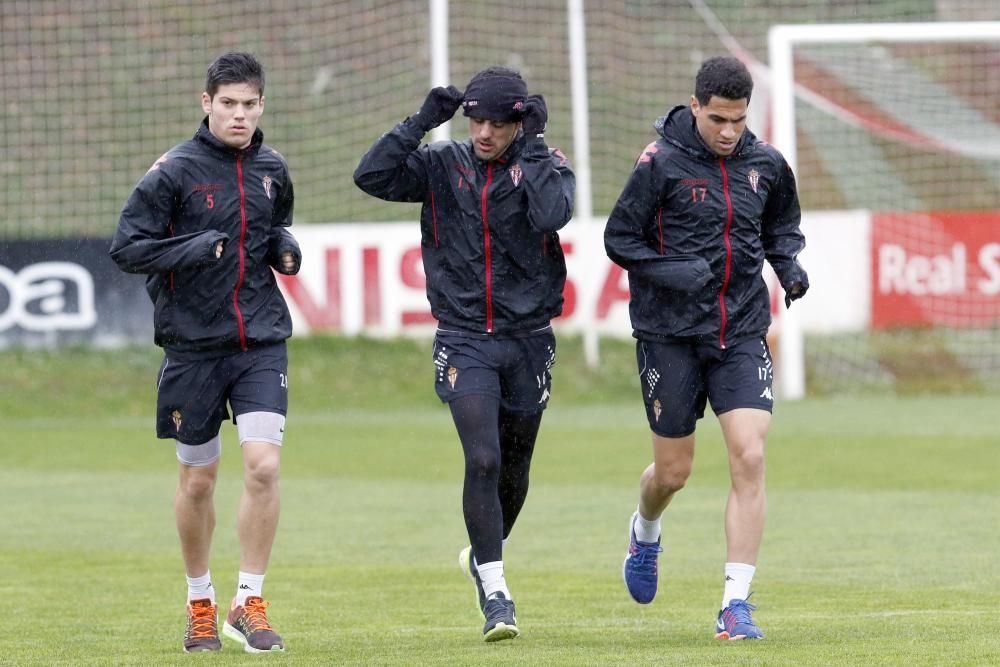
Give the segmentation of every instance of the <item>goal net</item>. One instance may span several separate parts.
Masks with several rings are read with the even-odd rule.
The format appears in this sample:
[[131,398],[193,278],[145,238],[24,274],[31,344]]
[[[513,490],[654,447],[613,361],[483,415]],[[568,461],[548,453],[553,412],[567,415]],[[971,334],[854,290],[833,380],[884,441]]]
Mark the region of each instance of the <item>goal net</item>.
[[[774,141],[796,168],[809,245],[803,257],[817,289],[788,313],[790,326],[781,333],[802,340],[800,362],[785,358],[788,386],[807,386],[811,392],[838,392],[880,388],[900,392],[997,390],[1000,386],[1000,104],[1000,22],[781,26],[771,29]],[[844,289],[861,275],[864,291]]]

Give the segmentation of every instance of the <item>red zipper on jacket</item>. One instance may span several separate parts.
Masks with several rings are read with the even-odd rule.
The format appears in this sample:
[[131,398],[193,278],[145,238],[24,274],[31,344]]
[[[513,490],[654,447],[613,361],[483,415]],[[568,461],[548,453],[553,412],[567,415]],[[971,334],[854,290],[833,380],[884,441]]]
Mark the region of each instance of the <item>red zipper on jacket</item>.
[[481,208],[484,239],[485,265],[486,333],[493,333],[492,289],[490,236],[487,211],[488,189],[492,181],[493,173],[493,163],[488,161],[486,180],[481,196]]
[[724,278],[719,294],[719,302],[721,318],[719,341],[720,348],[725,349],[725,331],[727,324],[727,314],[725,304],[725,297],[731,273],[732,247],[730,236],[730,232],[733,219],[733,208],[730,194],[729,181],[724,158],[720,158],[719,162],[723,181],[723,192],[727,207],[726,220],[723,233],[723,239],[726,250],[726,256]]
[[237,178],[240,197],[240,208],[241,226],[239,244],[239,270],[237,282],[233,294],[233,302],[238,326],[241,350],[248,350],[246,338],[244,322],[238,301],[239,292],[245,277],[245,248],[244,248],[247,226],[245,192],[243,180],[242,155],[238,155],[236,161]]

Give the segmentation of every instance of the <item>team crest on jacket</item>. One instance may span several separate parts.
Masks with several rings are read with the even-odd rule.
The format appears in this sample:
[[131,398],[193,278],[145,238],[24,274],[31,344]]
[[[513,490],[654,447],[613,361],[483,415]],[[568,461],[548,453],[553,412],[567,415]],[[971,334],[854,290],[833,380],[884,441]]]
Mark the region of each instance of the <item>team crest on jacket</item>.
[[522,170],[518,164],[514,164],[509,171],[511,178],[515,187],[518,187],[522,177]]
[[265,175],[262,179],[262,184],[266,195],[269,200],[271,197],[271,192],[272,180],[269,175]]
[[452,366],[447,369],[447,378],[452,390],[454,391],[457,379],[458,370]]
[[755,169],[751,169],[748,174],[748,179],[754,192],[757,193],[758,189],[758,185],[760,176],[759,172]]

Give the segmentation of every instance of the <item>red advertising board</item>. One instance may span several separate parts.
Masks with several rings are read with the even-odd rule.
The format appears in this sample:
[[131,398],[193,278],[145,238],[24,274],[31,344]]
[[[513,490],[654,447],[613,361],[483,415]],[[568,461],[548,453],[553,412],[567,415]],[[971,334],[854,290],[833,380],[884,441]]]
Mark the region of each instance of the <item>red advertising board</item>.
[[875,213],[872,217],[872,238],[871,323],[873,328],[880,329],[898,326],[928,326],[962,328],[982,328],[1000,325],[1000,212],[946,212],[909,212]]

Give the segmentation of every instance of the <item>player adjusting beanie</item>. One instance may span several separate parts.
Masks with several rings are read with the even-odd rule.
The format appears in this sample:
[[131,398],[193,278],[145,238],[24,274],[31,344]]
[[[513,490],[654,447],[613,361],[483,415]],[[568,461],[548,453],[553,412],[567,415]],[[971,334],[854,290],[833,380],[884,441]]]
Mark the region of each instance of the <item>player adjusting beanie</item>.
[[479,72],[470,81],[464,92],[463,109],[464,116],[497,121],[519,121],[523,116],[527,94],[527,85],[517,72],[508,68],[494,67]]

